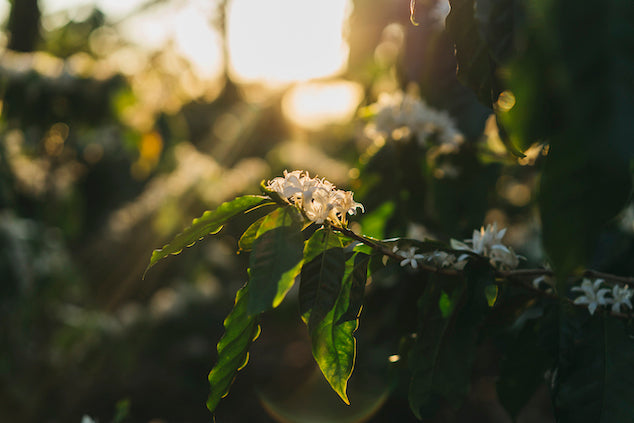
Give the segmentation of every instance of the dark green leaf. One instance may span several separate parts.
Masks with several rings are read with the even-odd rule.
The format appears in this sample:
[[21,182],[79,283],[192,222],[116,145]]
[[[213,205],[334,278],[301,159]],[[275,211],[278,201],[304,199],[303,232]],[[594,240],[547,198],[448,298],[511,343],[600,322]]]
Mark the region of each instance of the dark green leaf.
[[475,5],[475,18],[479,27],[479,31],[491,57],[498,65],[503,65],[512,57],[515,50],[514,39],[515,24],[518,18],[518,13],[517,0],[476,0]]
[[[254,315],[278,306],[294,283],[295,277],[299,274],[303,260],[303,251],[304,243],[301,232],[301,227],[295,223],[288,226],[279,226],[269,230],[258,236],[253,245],[253,250],[250,257],[249,268],[251,294],[249,298],[248,309],[250,315]],[[263,222],[259,231],[265,226]]]
[[365,288],[367,282],[368,264],[370,259],[369,255],[361,253],[355,253],[353,257],[353,268],[348,276],[351,280],[349,299],[349,304],[346,311],[336,323],[339,324],[348,321],[356,320],[360,314],[363,303]]
[[570,0],[535,0],[526,3],[527,24],[522,33],[524,49],[510,68],[509,86],[515,96],[515,105],[503,116],[505,124],[522,149],[537,141],[549,141],[550,148],[540,186],[539,205],[543,225],[544,247],[561,279],[579,267],[586,267],[596,248],[596,243],[600,230],[623,206],[631,191],[629,163],[634,155],[634,126],[630,124],[634,111],[634,28],[631,24],[634,13],[634,2],[618,0],[593,0],[581,2]]
[[178,254],[186,247],[190,246],[208,234],[214,234],[221,230],[224,223],[229,219],[237,214],[247,211],[255,207],[268,198],[260,196],[249,195],[236,198],[232,201],[223,203],[216,209],[212,211],[207,211],[200,217],[193,220],[192,225],[179,234],[168,244],[161,249],[154,250],[151,257],[150,262],[145,271],[144,274],[161,259],[171,254]]
[[218,357],[217,362],[209,374],[209,381],[211,390],[207,402],[208,409],[213,412],[222,397],[226,396],[237,372],[247,364],[249,347],[259,334],[260,329],[258,324],[259,316],[252,316],[247,313],[247,306],[249,295],[249,287],[246,285],[237,292],[233,309],[224,321],[225,333],[217,345]]
[[591,316],[587,310],[564,305],[560,316],[559,349],[553,382],[553,402],[558,423],[585,423],[630,422],[634,421],[634,409],[631,405],[631,400],[634,396],[634,368],[632,364],[632,353],[634,349],[634,341],[628,332],[625,322],[614,317],[602,314]]
[[[334,306],[339,294],[345,270],[345,256],[339,240],[336,247],[332,249],[330,240],[331,232],[328,228],[325,232],[316,232],[308,242],[304,254],[305,262],[301,270],[299,296],[300,312],[306,321],[310,332],[319,323]],[[317,254],[315,258],[310,258]]]
[[[449,280],[440,280],[436,277],[431,277],[419,301],[419,328],[414,346],[409,354],[408,361],[412,376],[409,394],[410,407],[418,419],[433,416],[443,399],[455,407],[461,403],[468,390],[470,380],[471,368],[475,353],[478,327],[489,310],[484,288],[495,280],[491,267],[483,265],[465,267],[465,280],[454,280],[452,288]],[[441,297],[445,316],[439,306]],[[451,291],[444,295],[447,290]]]
[[532,319],[518,332],[509,335],[504,346],[504,356],[500,364],[500,373],[497,382],[497,389],[499,400],[514,420],[520,411],[535,393],[538,387],[544,384],[546,371],[552,363],[545,349],[540,345],[538,331],[543,324],[548,324],[552,322],[545,320]]
[[492,107],[492,93],[495,85],[494,76],[494,68],[492,64],[487,46],[481,35],[474,15],[475,11],[475,0],[450,0],[451,10],[446,20],[446,28],[455,43],[458,79],[465,85],[471,88],[476,94],[479,100],[488,107]]
[[562,145],[552,145],[541,179],[539,201],[544,247],[562,281],[572,271],[587,266],[596,246],[599,234],[604,225],[625,206],[631,192],[631,179],[628,162],[616,156],[616,152],[609,152],[604,145],[602,150],[596,151],[589,145],[585,145],[579,143],[579,150],[565,151]]
[[347,383],[353,371],[356,352],[356,340],[353,335],[358,326],[358,320],[356,319],[339,323],[349,307],[352,282],[351,274],[354,270],[353,260],[349,260],[346,264],[344,280],[333,308],[326,314],[324,318],[315,325],[314,329],[310,331],[313,355],[324,376],[334,390],[346,404],[350,404],[346,393]]

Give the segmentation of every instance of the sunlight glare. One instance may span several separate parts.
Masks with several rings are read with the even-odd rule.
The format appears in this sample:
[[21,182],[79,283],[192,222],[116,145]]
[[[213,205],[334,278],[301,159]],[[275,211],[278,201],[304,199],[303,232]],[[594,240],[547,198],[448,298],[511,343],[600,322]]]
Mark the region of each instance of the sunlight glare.
[[288,91],[285,95],[282,102],[282,109],[285,116],[294,124],[302,128],[315,130],[329,124],[342,124],[351,120],[363,96],[363,89],[359,84],[349,81],[338,80],[326,82],[311,82],[299,84]]
[[310,0],[232,0],[228,10],[228,38],[232,77],[240,82],[264,82],[272,85],[276,85],[334,75],[344,70],[347,63],[348,46],[344,39],[344,27],[352,8],[350,0],[322,0],[317,2]]

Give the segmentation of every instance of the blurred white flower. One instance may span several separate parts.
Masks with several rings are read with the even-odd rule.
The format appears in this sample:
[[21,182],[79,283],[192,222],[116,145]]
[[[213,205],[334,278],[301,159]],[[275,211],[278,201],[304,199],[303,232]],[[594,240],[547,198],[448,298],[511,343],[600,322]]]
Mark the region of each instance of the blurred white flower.
[[325,179],[311,178],[307,172],[296,170],[291,172],[284,171],[284,177],[277,177],[267,183],[267,189],[277,192],[285,201],[296,206],[302,210],[307,218],[315,223],[322,224],[327,221],[334,224],[345,225],[347,221],[347,215],[357,214],[357,209],[365,210],[362,204],[354,201],[352,191],[345,191],[336,189],[335,185]]
[[614,312],[621,312],[621,305],[624,305],[632,309],[632,304],[630,300],[633,293],[627,285],[623,287],[615,284],[611,292],[612,294],[612,298],[607,299],[608,304],[612,304],[611,310]]
[[454,265],[456,261],[455,255],[446,252],[444,251],[438,250],[428,254],[424,255],[426,261],[440,268],[449,267]]
[[399,91],[392,94],[386,93],[380,94],[377,102],[367,107],[370,114],[374,115],[374,119],[366,125],[364,132],[369,138],[398,139],[404,138],[410,135],[415,135],[421,145],[426,146],[435,135],[438,144],[448,149],[456,149],[463,140],[463,136],[458,130],[452,119],[446,111],[438,111],[430,107],[422,100],[413,96]]
[[500,268],[504,270],[509,270],[517,268],[519,264],[519,256],[515,253],[511,247],[507,247],[501,244],[497,244],[492,246],[489,255],[491,263],[496,267]]
[[400,262],[400,266],[403,267],[410,265],[413,269],[417,269],[418,265],[417,260],[421,260],[425,259],[425,255],[416,253],[417,248],[412,246],[407,250],[400,250],[396,245],[393,249],[393,251],[404,259]]
[[599,288],[604,281],[603,279],[598,279],[593,282],[588,279],[584,278],[580,286],[571,288],[572,291],[580,292],[584,293],[574,300],[574,304],[586,304],[591,315],[593,315],[599,305],[604,305],[608,304],[608,300],[604,296],[611,291],[605,288]]
[[[472,239],[466,240],[463,242],[453,239],[450,240],[451,247],[456,250],[468,251],[485,257],[489,257],[492,265],[498,268],[506,270],[515,269],[519,264],[519,259],[523,257],[516,254],[511,247],[506,246],[501,242],[506,232],[506,227],[498,230],[497,223],[494,223],[473,231]],[[468,256],[457,259],[459,262],[468,258]]]
[[554,283],[552,276],[545,275],[541,275],[533,280],[532,283],[533,287],[537,289],[544,289],[545,286],[545,291],[550,291]]

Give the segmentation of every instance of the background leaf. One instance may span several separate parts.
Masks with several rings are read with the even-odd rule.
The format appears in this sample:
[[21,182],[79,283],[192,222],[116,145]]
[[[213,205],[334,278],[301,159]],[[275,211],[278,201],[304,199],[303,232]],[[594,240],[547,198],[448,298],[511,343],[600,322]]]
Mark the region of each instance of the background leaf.
[[255,207],[267,199],[265,196],[246,195],[222,204],[216,209],[212,211],[207,211],[200,217],[193,220],[192,225],[179,234],[169,243],[160,249],[154,250],[151,256],[150,262],[145,270],[145,273],[161,259],[171,254],[177,254],[181,252],[183,248],[191,246],[206,235],[210,234],[214,234],[221,230],[224,223],[232,217]]
[[237,292],[233,309],[224,321],[225,333],[217,345],[218,359],[208,377],[211,389],[207,402],[207,407],[211,412],[215,410],[221,398],[226,396],[237,373],[247,364],[249,347],[259,334],[260,330],[258,323],[260,317],[247,314],[247,306],[249,295],[248,284]]
[[494,67],[491,62],[487,46],[481,35],[474,15],[475,9],[475,0],[450,0],[451,10],[446,20],[446,27],[455,44],[456,50],[457,76],[460,81],[474,91],[481,103],[492,108],[492,99],[494,94]]
[[634,342],[627,328],[627,323],[617,318],[602,314],[591,316],[586,309],[573,307],[565,303],[560,310],[559,348],[553,382],[553,402],[557,419],[560,423],[609,422],[625,422],[634,421],[634,410],[631,406],[631,399],[634,395],[634,372],[631,361]]
[[503,349],[505,353],[500,363],[500,373],[497,382],[497,391],[500,402],[514,419],[535,393],[538,387],[544,384],[546,371],[551,367],[552,361],[541,343],[540,331],[544,325],[552,324],[550,320],[532,318],[522,328],[509,334],[504,341]]
[[634,127],[630,124],[634,109],[634,28],[631,24],[634,13],[634,3],[620,0],[593,0],[580,3],[570,0],[538,0],[525,3],[526,24],[521,34],[523,49],[510,68],[509,86],[515,97],[515,105],[501,117],[520,147],[525,148],[538,140],[551,143],[540,184],[539,206],[543,226],[544,248],[561,277],[580,267],[587,267],[596,249],[598,236],[604,225],[622,209],[631,191],[630,163],[634,153]]
[[[412,376],[409,393],[410,406],[414,414],[420,419],[434,415],[444,399],[453,407],[459,406],[468,391],[472,364],[474,359],[478,328],[489,309],[484,289],[494,281],[493,271],[489,266],[470,263],[465,269],[465,280],[453,280],[453,289],[450,289],[450,279],[439,280],[436,276],[430,278],[419,301],[419,327],[414,345],[409,354],[408,361]],[[444,317],[439,305],[442,296],[445,310],[450,310],[451,314]],[[449,290],[449,294],[443,295],[445,290]]]

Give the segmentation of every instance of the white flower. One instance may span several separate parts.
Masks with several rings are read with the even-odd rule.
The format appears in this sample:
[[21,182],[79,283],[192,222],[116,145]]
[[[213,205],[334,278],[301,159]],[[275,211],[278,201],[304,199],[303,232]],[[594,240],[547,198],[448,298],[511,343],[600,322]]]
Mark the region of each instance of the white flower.
[[367,108],[374,115],[374,119],[365,128],[366,135],[371,138],[388,138],[399,139],[407,137],[411,134],[416,135],[420,144],[426,146],[432,136],[436,136],[437,143],[444,147],[451,149],[457,148],[464,138],[457,129],[453,121],[447,112],[434,110],[421,100],[413,96],[399,91],[392,94],[383,93],[379,96],[378,101]]
[[594,281],[594,283],[589,280],[584,278],[580,287],[574,287],[570,290],[581,292],[585,294],[578,297],[574,300],[574,304],[586,304],[591,315],[593,315],[599,305],[605,305],[609,303],[605,296],[611,290],[604,288],[599,289],[604,280],[602,279],[598,279]]
[[611,310],[614,312],[620,312],[621,305],[625,305],[631,309],[633,308],[630,299],[633,293],[627,286],[622,287],[618,285],[614,285],[612,291],[612,298],[607,299],[607,303],[612,304]]
[[511,247],[507,247],[501,244],[497,244],[492,246],[489,255],[491,264],[502,269],[506,270],[515,269],[519,264],[519,256],[515,253]]
[[[496,222],[494,223],[473,231],[472,239],[463,242],[453,239],[450,240],[451,247],[456,250],[467,251],[489,258],[492,265],[500,269],[508,270],[516,268],[519,264],[519,259],[523,257],[516,254],[511,247],[506,246],[501,242],[506,232],[506,228],[498,230]],[[458,262],[462,261],[459,257]],[[468,256],[463,258],[465,260]]]
[[474,230],[473,233],[472,243],[474,252],[487,256],[489,256],[495,245],[500,247],[501,241],[505,234],[507,229],[505,228],[498,231],[497,227],[497,223],[486,225],[486,228],[482,227],[481,226],[480,231]]
[[277,177],[267,183],[267,189],[277,192],[285,201],[296,206],[302,210],[308,219],[320,225],[327,221],[339,225],[345,225],[347,220],[346,215],[356,214],[357,209],[365,210],[362,204],[354,201],[353,192],[336,189],[335,185],[325,179],[311,178],[307,172],[296,170],[292,172],[284,171],[284,177]]
[[537,289],[543,289],[543,286],[546,285],[545,291],[547,291],[551,290],[552,286],[553,286],[554,282],[552,277],[547,275],[541,275],[533,280],[532,283],[533,287]]
[[400,263],[400,267],[404,267],[408,265],[415,269],[419,266],[418,265],[417,260],[425,259],[425,255],[416,253],[417,248],[412,246],[407,251],[398,249],[396,245],[392,251],[404,258]]
[[462,271],[467,263],[468,263],[469,255],[467,254],[461,254],[453,265],[452,267],[457,270]]
[[441,268],[445,267],[449,267],[453,265],[456,261],[455,255],[446,252],[444,251],[438,250],[431,253],[425,255],[425,260],[434,265]]

